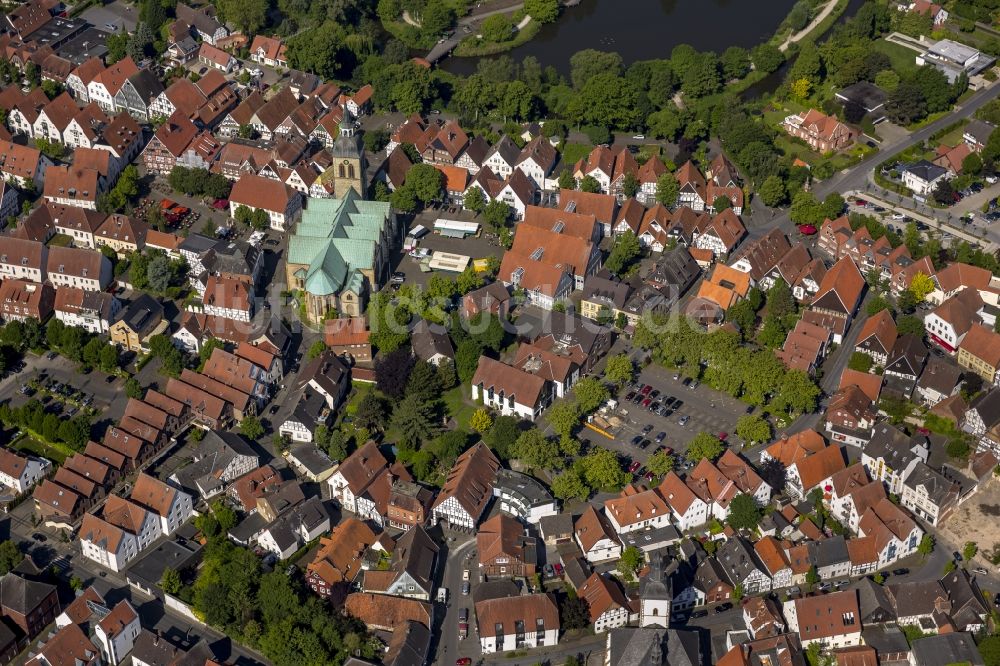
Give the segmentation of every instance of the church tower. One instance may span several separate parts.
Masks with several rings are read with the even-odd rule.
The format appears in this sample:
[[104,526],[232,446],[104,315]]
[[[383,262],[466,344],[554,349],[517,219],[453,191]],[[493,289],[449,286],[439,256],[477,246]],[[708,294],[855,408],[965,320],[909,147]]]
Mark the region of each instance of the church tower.
[[669,575],[664,572],[664,553],[654,551],[650,555],[650,569],[648,574],[640,583],[640,600],[641,604],[640,617],[640,627],[659,626],[665,628],[669,627],[672,602],[671,582]]
[[332,158],[332,165],[321,175],[322,182],[328,186],[328,190],[332,189],[332,195],[337,198],[343,198],[349,190],[354,189],[358,195],[365,198],[366,190],[366,163],[364,149],[355,131],[350,115],[345,110],[345,115],[339,126],[339,135],[331,150]]

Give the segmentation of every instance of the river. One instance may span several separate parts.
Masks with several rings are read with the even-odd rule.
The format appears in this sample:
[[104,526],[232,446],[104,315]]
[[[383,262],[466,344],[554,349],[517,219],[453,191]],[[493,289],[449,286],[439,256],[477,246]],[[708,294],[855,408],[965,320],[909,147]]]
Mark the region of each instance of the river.
[[[551,65],[564,74],[569,74],[569,58],[575,52],[588,48],[619,53],[627,65],[635,61],[668,57],[675,46],[685,43],[703,51],[712,50],[719,52],[730,46],[752,47],[771,36],[794,4],[796,0],[764,0],[760,2],[748,2],[744,0],[582,0],[579,5],[565,8],[557,21],[544,27],[532,41],[506,53],[516,61],[528,56],[535,56],[543,67]],[[467,75],[475,71],[478,58],[447,57],[440,65],[443,69],[459,74]]]

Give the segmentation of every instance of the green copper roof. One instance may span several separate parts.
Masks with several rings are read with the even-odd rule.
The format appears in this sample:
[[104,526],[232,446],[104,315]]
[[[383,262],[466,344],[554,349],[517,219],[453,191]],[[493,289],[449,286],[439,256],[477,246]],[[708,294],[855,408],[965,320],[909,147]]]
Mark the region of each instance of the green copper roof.
[[351,189],[343,199],[323,198],[309,198],[301,219],[289,240],[288,262],[294,264],[306,264],[306,290],[317,295],[335,294],[348,286],[359,291],[364,280],[359,271],[374,269],[376,246],[391,215],[389,203],[365,201]]

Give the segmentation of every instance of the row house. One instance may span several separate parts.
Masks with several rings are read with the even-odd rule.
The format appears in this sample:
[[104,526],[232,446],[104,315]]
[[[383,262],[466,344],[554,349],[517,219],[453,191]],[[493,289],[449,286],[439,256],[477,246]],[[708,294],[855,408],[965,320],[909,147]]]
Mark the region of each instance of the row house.
[[729,255],[748,233],[735,211],[730,208],[723,211],[713,217],[705,224],[698,227],[693,235],[691,246],[699,249],[710,250],[716,255]]
[[403,466],[395,462],[391,465],[379,450],[375,441],[369,441],[345,459],[337,469],[327,480],[331,497],[337,500],[342,508],[376,524],[382,525],[388,512],[387,501],[391,486],[396,479],[413,481]]
[[10,86],[0,93],[0,102],[8,111],[6,123],[12,133],[33,136],[33,128],[43,108],[50,103],[43,90],[36,88],[27,93],[22,92],[18,86]]
[[590,177],[596,180],[600,188],[600,192],[614,196],[620,200],[624,198],[623,191],[623,186],[626,175],[637,176],[639,166],[635,159],[625,146],[610,147],[603,145],[594,148],[586,158],[579,160],[573,168],[572,172],[578,184],[586,177]]
[[55,297],[55,292],[50,284],[41,284],[15,279],[6,279],[0,286],[0,315],[6,321],[19,321],[23,322],[30,318],[42,324],[52,315]]
[[55,316],[67,326],[79,327],[95,335],[108,334],[111,322],[116,319],[121,311],[121,303],[112,295],[102,291],[87,290],[77,287],[64,287],[55,292],[54,305]]
[[718,550],[715,556],[728,579],[734,588],[740,587],[746,595],[754,594],[770,590],[772,586],[772,581],[766,568],[758,558],[752,543],[743,536],[735,535],[725,541]]
[[935,527],[945,520],[958,505],[961,493],[961,484],[929,466],[921,460],[905,470],[900,497],[901,505],[928,524]]
[[220,136],[231,139],[237,137],[242,127],[251,127],[251,122],[255,115],[264,105],[266,101],[261,93],[254,90],[236,106],[225,115],[218,126],[217,131]]
[[[473,188],[479,189],[483,193],[486,203],[496,200],[503,201],[511,208],[513,218],[519,220],[523,218],[527,208],[536,202],[536,185],[520,170],[515,171],[503,181],[498,177],[487,167],[483,167],[475,177],[459,192],[459,187],[463,178],[467,176],[464,169],[460,171],[458,177],[447,176],[446,180],[450,180],[450,197],[456,201],[463,201]],[[448,165],[436,165],[440,169],[449,169]]]
[[906,512],[888,499],[884,498],[865,512],[859,524],[858,533],[860,537],[874,537],[879,560],[878,568],[886,567],[899,560],[915,553],[924,532]]
[[853,533],[857,532],[861,518],[868,509],[887,497],[884,484],[879,480],[870,480],[862,463],[858,462],[834,474],[831,478],[830,491],[824,500],[833,516]]
[[788,587],[792,584],[792,570],[786,553],[781,543],[774,536],[762,536],[753,546],[757,560],[762,567],[762,572],[770,581],[772,589],[780,589]]
[[837,262],[824,276],[810,307],[810,311],[833,319],[836,325],[833,340],[836,344],[840,344],[861,302],[866,284],[864,278],[853,261],[846,257]]
[[806,498],[813,488],[828,486],[833,475],[846,467],[842,452],[838,446],[827,446],[796,460],[787,466],[786,490],[789,495],[798,498]]
[[112,272],[110,260],[99,252],[87,249],[55,246],[49,249],[46,265],[46,272],[48,279],[57,290],[64,287],[74,287],[89,291],[104,291],[112,280]]
[[880,423],[875,427],[870,440],[863,448],[861,461],[871,479],[884,483],[889,493],[898,495],[902,493],[903,480],[919,462],[926,463],[929,457],[929,442],[922,433],[909,436],[896,427],[886,423]]
[[770,486],[762,480],[748,463],[728,449],[716,464],[704,457],[686,476],[685,483],[702,501],[709,506],[711,515],[715,518],[724,521],[728,516],[730,502],[739,494],[749,495],[760,506],[766,505],[770,498],[771,490]]
[[140,72],[130,55],[125,58],[110,66],[103,69],[95,74],[87,85],[87,94],[88,100],[96,103],[107,113],[114,113],[117,109],[116,104],[117,96],[128,79]]
[[983,321],[984,302],[977,290],[971,289],[964,289],[946,300],[925,316],[924,327],[930,340],[949,354],[955,354],[973,325]]
[[125,80],[114,97],[115,111],[127,113],[140,122],[149,122],[151,118],[149,107],[150,103],[163,91],[163,87],[158,76],[152,71],[148,69],[142,69]]
[[929,354],[921,338],[910,333],[899,337],[893,347],[883,373],[887,390],[907,398],[911,396],[916,386],[917,381],[922,372]]
[[603,513],[588,503],[586,510],[573,522],[573,536],[575,541],[579,546],[586,560],[594,564],[618,559],[622,552],[622,545],[615,531]]
[[0,275],[4,280],[19,279],[38,283],[46,281],[46,271],[49,248],[41,242],[26,240],[10,236],[2,236],[0,240]]
[[987,384],[1000,385],[1000,334],[978,323],[974,323],[959,346],[957,357],[958,366],[976,374]]
[[104,71],[105,67],[101,58],[95,56],[86,60],[75,68],[68,76],[65,84],[67,89],[76,100],[83,103],[87,103],[91,102],[89,94],[89,85],[95,78],[99,74]]
[[817,257],[812,257],[808,249],[804,244],[796,244],[760,279],[760,287],[765,290],[769,289],[781,278],[790,288],[794,297],[801,302],[809,301],[818,290],[826,273],[826,267],[822,259]]
[[17,188],[26,189],[30,185],[39,191],[44,185],[46,171],[53,165],[52,161],[36,149],[26,146],[15,144],[9,141],[0,140],[0,176],[3,180],[14,184]]
[[459,456],[448,475],[442,488],[432,506],[432,524],[444,522],[452,529],[474,530],[482,517],[487,505],[492,497],[497,471],[500,467],[499,461],[484,443],[479,442]]
[[885,367],[896,342],[897,336],[897,328],[891,312],[885,308],[867,319],[861,329],[855,343],[855,352],[869,355],[877,366]]
[[754,286],[760,284],[776,267],[781,259],[791,251],[791,246],[786,235],[779,229],[773,229],[765,235],[746,244],[730,264],[731,267],[750,275]]
[[484,599],[475,603],[475,613],[481,650],[483,654],[500,653],[519,649],[558,645],[560,626],[559,612],[553,594],[541,593],[519,596]]
[[148,171],[166,175],[170,173],[175,166],[206,169],[213,163],[221,146],[208,131],[198,131],[198,127],[179,111],[175,111],[156,131],[142,153],[143,163]]
[[269,141],[273,139],[279,127],[287,120],[290,115],[299,105],[298,100],[288,88],[282,88],[279,92],[268,100],[253,113],[247,124],[257,132],[262,140]]
[[286,184],[262,177],[251,175],[244,175],[236,183],[231,192],[229,202],[231,216],[235,218],[237,209],[243,206],[251,211],[262,210],[267,213],[270,228],[281,231],[289,229],[300,217],[302,209],[302,195]]

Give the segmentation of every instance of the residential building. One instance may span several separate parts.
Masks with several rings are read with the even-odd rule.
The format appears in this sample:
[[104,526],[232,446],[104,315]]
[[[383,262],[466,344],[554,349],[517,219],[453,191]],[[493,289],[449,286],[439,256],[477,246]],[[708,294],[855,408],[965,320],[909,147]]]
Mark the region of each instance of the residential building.
[[[36,579],[30,574],[15,568],[0,578],[0,614],[18,628],[29,640],[33,640],[47,625],[54,621],[60,610],[56,586]],[[29,567],[29,571],[35,567]]]
[[364,565],[362,561],[365,551],[376,542],[376,534],[364,523],[353,518],[347,518],[333,528],[329,537],[325,537],[320,540],[320,547],[312,562],[307,565],[305,578],[308,585],[313,592],[324,598],[330,598],[344,591],[360,574]]
[[0,167],[0,178],[5,181],[11,182],[19,188],[26,189],[30,183],[34,188],[41,190],[44,185],[46,170],[52,165],[52,161],[36,149],[0,139],[0,154],[4,158]]
[[599,511],[590,504],[576,520],[573,525],[573,533],[575,541],[580,547],[587,561],[593,563],[597,563],[618,559],[622,551],[622,545],[618,538],[616,533],[605,517],[603,511]]
[[876,365],[883,367],[887,364],[889,355],[892,351],[897,337],[897,331],[895,322],[890,311],[885,308],[867,319],[862,327],[856,340],[855,351],[870,356]]
[[940,304],[935,309],[925,316],[924,325],[929,339],[950,354],[956,353],[965,337],[974,324],[980,321],[979,313],[985,303],[976,289],[963,289]]
[[362,587],[364,591],[426,601],[431,601],[439,547],[421,526],[416,526],[403,534],[396,542],[389,565],[388,570],[369,570],[364,572]]
[[792,136],[803,140],[815,151],[824,153],[834,151],[838,151],[848,146],[854,138],[856,132],[833,116],[829,116],[814,109],[810,109],[804,114],[796,114],[788,116],[783,121],[782,125],[786,132]]
[[31,318],[43,324],[52,315],[55,297],[55,292],[50,284],[40,284],[14,279],[6,279],[0,286],[0,315],[6,321],[24,321]]
[[861,645],[861,621],[856,590],[845,590],[821,595],[785,601],[783,611],[789,630],[798,634],[803,648],[807,648],[814,643],[818,643],[822,648],[833,649]]
[[243,206],[251,211],[262,210],[267,213],[270,228],[280,231],[286,231],[298,220],[302,211],[302,201],[301,194],[289,186],[274,180],[251,174],[244,174],[235,184],[229,198],[230,215],[235,218],[237,209]]
[[145,351],[148,339],[152,336],[166,330],[167,324],[163,318],[163,306],[155,299],[147,294],[142,294],[127,305],[122,312],[122,317],[109,326],[109,333],[112,342],[129,351]]
[[983,379],[986,384],[993,384],[1000,385],[1000,334],[993,331],[978,323],[974,323],[963,339],[959,346],[957,357],[958,365],[971,371]]
[[432,507],[433,524],[444,521],[452,528],[474,530],[492,496],[497,471],[500,467],[499,461],[486,445],[480,442],[459,456],[447,478]]
[[863,448],[861,462],[872,479],[884,483],[888,492],[898,495],[902,493],[903,480],[912,468],[920,462],[926,463],[929,457],[929,448],[927,438],[919,433],[910,437],[897,428],[884,422],[878,424],[873,430],[870,440]]
[[619,627],[626,626],[633,614],[630,602],[620,584],[616,579],[607,574],[593,573],[577,591],[577,595],[586,601],[595,633],[601,633]]
[[538,558],[535,539],[526,534],[524,527],[515,519],[503,514],[499,514],[481,524],[477,536],[477,546],[480,571],[489,578],[523,578],[532,576],[535,572]]
[[546,391],[546,381],[542,377],[505,364],[485,356],[480,356],[478,368],[472,380],[472,399],[477,400],[482,396],[483,403],[505,415],[516,415],[534,421],[548,405],[552,394]]
[[484,654],[488,654],[520,649],[557,645],[560,627],[558,608],[554,598],[551,594],[542,593],[503,598],[485,599],[475,604],[475,612],[481,649]]
[[110,260],[98,251],[80,248],[54,246],[49,248],[45,273],[55,289],[74,287],[90,291],[104,291],[109,285],[113,276]]
[[922,197],[931,196],[941,182],[950,179],[954,174],[948,169],[925,160],[921,160],[902,169],[902,177],[903,185],[916,195]]
[[941,521],[945,520],[958,505],[962,487],[958,482],[931,468],[923,461],[918,461],[912,466],[907,468],[906,473],[902,480],[902,491],[899,502],[907,509],[932,526],[938,526]]

